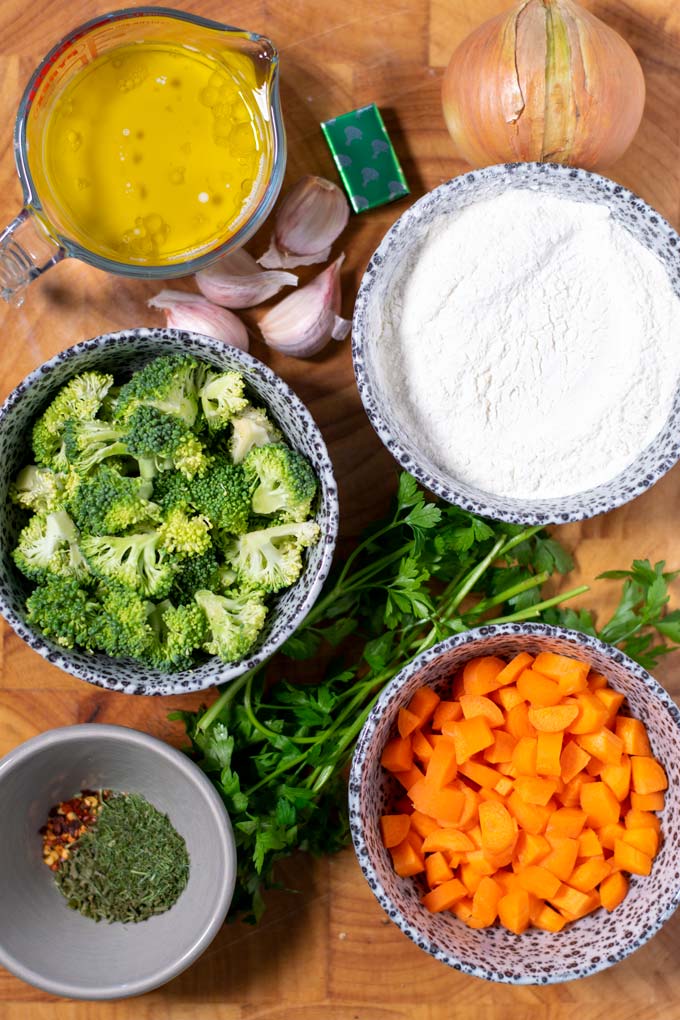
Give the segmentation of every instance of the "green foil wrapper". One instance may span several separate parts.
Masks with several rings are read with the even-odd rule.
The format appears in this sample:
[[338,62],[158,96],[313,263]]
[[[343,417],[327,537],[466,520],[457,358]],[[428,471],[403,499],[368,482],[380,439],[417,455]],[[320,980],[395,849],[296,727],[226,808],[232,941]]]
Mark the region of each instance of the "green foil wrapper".
[[388,203],[409,194],[409,188],[379,111],[374,103],[321,123],[321,127],[353,209],[357,213]]

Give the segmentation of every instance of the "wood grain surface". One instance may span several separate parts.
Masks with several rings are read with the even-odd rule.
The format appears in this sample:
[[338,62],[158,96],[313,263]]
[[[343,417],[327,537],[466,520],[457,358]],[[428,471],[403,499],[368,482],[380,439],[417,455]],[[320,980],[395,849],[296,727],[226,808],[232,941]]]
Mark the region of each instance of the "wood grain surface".
[[[350,849],[332,859],[314,863],[302,856],[287,863],[281,878],[299,894],[273,892],[260,927],[226,926],[199,963],[164,988],[136,1000],[99,1004],[54,1000],[0,970],[0,1019],[5,1020],[203,1020],[407,1020],[570,1018],[585,1020],[673,1020],[680,1017],[680,913],[642,950],[603,974],[562,986],[539,988],[500,987],[451,971],[416,948],[384,917],[363,879]],[[375,100],[380,107],[415,197],[467,169],[455,156],[440,113],[439,80],[451,50],[475,26],[507,6],[506,0],[355,0],[350,4],[316,0],[233,0],[192,0],[184,9],[270,35],[281,50],[283,106],[289,145],[288,182],[308,172],[336,177],[318,126],[322,120]],[[680,228],[680,6],[676,0],[590,0],[585,4],[626,36],[641,60],[647,83],[647,106],[638,137],[610,176],[639,193]],[[161,324],[160,314],[145,307],[155,285],[111,277],[76,262],[63,263],[30,287],[23,308],[0,308],[1,398],[33,368],[70,344],[112,329]],[[321,426],[334,462],[340,488],[343,550],[372,518],[383,513],[395,482],[395,466],[369,427],[355,388],[348,341],[305,363],[274,355],[256,342],[252,351],[291,383]],[[181,728],[166,719],[170,708],[199,706],[205,695],[153,700],[108,693],[75,680],[42,660],[3,623],[0,650],[0,755],[40,731],[80,721],[120,722],[181,744]],[[13,164],[11,134],[18,100],[34,66],[65,31],[109,8],[110,0],[0,0],[0,218],[8,222],[20,209],[21,195]],[[680,471],[678,466],[648,493],[615,513],[559,530],[560,538],[576,553],[578,578],[590,583],[602,569],[626,566],[636,555],[680,566],[680,535],[677,525]],[[344,313],[348,316],[364,266],[385,231],[407,206],[404,201],[353,218],[337,247],[348,254],[343,273]],[[612,604],[614,585],[595,581],[595,590],[582,600],[602,611]],[[677,659],[670,658],[657,675],[680,701]],[[262,234],[251,247],[257,255],[266,245]]]

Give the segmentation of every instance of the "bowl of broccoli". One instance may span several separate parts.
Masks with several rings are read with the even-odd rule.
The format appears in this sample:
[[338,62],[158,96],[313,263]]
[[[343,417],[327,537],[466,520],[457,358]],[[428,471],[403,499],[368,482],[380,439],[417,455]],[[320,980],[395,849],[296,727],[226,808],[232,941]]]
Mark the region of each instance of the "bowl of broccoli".
[[0,549],[0,612],[32,649],[73,675],[105,688],[138,694],[182,693],[224,683],[263,663],[294,631],[314,604],[330,568],[338,525],[337,489],[325,444],[308,410],[283,380],[251,355],[194,333],[169,329],[137,329],[104,335],[67,349],[31,373],[10,395],[0,410],[0,501],[3,539]]

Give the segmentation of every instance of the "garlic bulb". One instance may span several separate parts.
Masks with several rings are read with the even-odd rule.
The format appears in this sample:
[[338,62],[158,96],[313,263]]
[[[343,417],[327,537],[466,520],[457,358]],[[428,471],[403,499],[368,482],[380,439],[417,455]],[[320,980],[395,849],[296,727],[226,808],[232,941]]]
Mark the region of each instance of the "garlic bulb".
[[149,307],[163,309],[165,312],[167,325],[172,328],[192,331],[209,336],[246,351],[249,347],[249,337],[245,326],[241,320],[231,312],[215,305],[200,295],[169,289],[165,289],[147,301]]
[[244,250],[240,249],[228,254],[217,262],[196,274],[196,281],[199,289],[204,296],[216,304],[229,308],[246,308],[256,306],[276,294],[285,286],[297,286],[298,280],[294,274],[287,272],[261,269],[255,259]]
[[351,322],[339,316],[341,302],[340,270],[345,257],[343,253],[330,266],[304,287],[286,297],[265,314],[259,324],[265,342],[274,349],[295,357],[307,357],[317,353],[324,348],[331,338],[338,340],[344,339],[350,331]]
[[265,268],[289,268],[323,262],[328,259],[333,243],[344,229],[349,219],[349,207],[346,197],[337,185],[323,178],[311,175],[302,178],[286,195],[277,211],[275,230],[268,250],[258,261]]
[[640,125],[646,90],[641,67],[632,49],[619,34],[573,0],[521,0],[515,7],[481,25],[461,43],[452,56],[443,79],[442,101],[446,123],[460,156],[474,167],[513,161],[552,161],[594,169],[610,166],[625,152]]

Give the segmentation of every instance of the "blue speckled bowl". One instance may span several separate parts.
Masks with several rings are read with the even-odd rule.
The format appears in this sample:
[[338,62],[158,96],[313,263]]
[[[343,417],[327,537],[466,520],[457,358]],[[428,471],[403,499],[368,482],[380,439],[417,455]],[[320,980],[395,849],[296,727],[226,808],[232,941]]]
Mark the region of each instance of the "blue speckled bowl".
[[[138,329],[103,335],[67,349],[35,370],[12,392],[0,410],[0,611],[21,638],[48,660],[73,675],[102,687],[131,694],[181,694],[228,682],[269,658],[305,618],[318,596],[331,565],[338,528],[338,497],[332,466],[321,433],[305,406],[282,379],[251,355],[207,337],[174,329]],[[321,484],[316,517],[321,533],[318,543],[307,551],[305,567],[297,583],[274,598],[260,639],[246,659],[227,666],[215,657],[190,670],[168,674],[130,660],[112,658],[104,654],[62,649],[25,622],[25,599],[31,588],[10,559],[20,525],[20,513],[8,500],[8,488],[18,469],[30,459],[29,439],[32,422],[58,391],[73,376],[87,369],[129,373],[156,356],[188,352],[220,369],[241,371],[251,392],[267,407],[287,441],[308,458]]]
[[[515,984],[544,984],[562,982],[593,974],[620,961],[648,941],[680,905],[680,871],[677,860],[680,849],[680,712],[668,694],[645,670],[615,648],[580,633],[556,627],[529,623],[484,626],[447,639],[418,657],[385,688],[359,736],[349,779],[349,804],[351,831],[359,864],[380,905],[408,937],[436,959],[460,971],[489,980]],[[419,901],[423,891],[415,879],[398,878],[380,838],[379,818],[402,792],[380,765],[380,756],[387,739],[395,733],[398,709],[406,705],[417,688],[426,684],[441,692],[450,689],[451,676],[469,659],[481,655],[512,656],[523,649],[535,654],[545,650],[584,659],[607,677],[611,686],[625,694],[630,714],[645,721],[653,752],[663,765],[670,781],[661,818],[663,842],[649,877],[631,876],[629,893],[621,905],[609,915],[603,908],[569,925],[556,935],[536,930],[517,936],[498,926],[474,931],[449,912],[430,914]]]
[[510,188],[542,190],[559,197],[605,204],[615,219],[627,228],[641,243],[657,255],[665,267],[673,287],[680,298],[680,237],[664,218],[633,193],[613,181],[593,173],[556,164],[522,163],[492,166],[456,177],[422,197],[399,218],[384,238],[368,264],[355,305],[352,335],[354,368],[361,399],[375,431],[394,457],[430,491],[465,509],[494,519],[530,525],[578,521],[609,511],[635,498],[661,478],[680,458],[680,386],[667,424],[627,469],[608,482],[581,493],[554,499],[515,499],[491,494],[466,484],[436,465],[420,448],[418,439],[401,419],[399,402],[393,399],[379,369],[378,352],[379,323],[385,292],[406,251],[417,243],[423,231],[438,217],[481,200],[491,198]]

